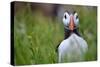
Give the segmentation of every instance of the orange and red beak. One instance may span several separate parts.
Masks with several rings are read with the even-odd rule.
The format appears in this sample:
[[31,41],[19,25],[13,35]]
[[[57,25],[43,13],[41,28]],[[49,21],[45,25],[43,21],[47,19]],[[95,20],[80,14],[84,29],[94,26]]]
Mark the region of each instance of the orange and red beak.
[[72,32],[74,29],[74,25],[75,27],[74,20],[73,16],[72,15],[70,18],[69,28]]

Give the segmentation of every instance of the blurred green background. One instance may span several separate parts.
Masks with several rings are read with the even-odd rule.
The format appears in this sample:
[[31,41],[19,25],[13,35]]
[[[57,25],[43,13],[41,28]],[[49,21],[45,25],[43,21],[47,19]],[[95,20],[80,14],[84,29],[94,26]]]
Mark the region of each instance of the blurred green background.
[[[57,5],[57,7],[56,12],[55,10],[56,16],[53,11],[49,14],[48,11],[50,11],[51,8],[55,9],[53,8],[55,7],[50,7],[52,4],[48,7],[47,4],[42,4],[37,5],[36,3],[24,3],[24,5],[23,6],[23,2],[15,2],[14,9],[15,9],[14,14],[14,52],[15,50],[14,55],[15,56],[14,59],[15,65],[38,64],[50,64],[57,63],[58,57],[56,50],[56,46],[64,39],[64,29],[62,21],[61,15],[63,15],[63,11],[66,10],[74,9],[78,13],[80,21],[79,26],[79,31],[82,36],[87,42],[89,47],[88,47],[89,49],[85,57],[85,60],[88,61],[92,61],[97,60],[97,8],[93,6],[80,6],[62,5]],[[43,6],[44,8],[43,10],[42,6],[40,9],[40,7],[41,5],[45,5],[47,6]],[[20,6],[17,4],[20,3]],[[31,5],[29,4],[33,4],[33,6]],[[58,13],[60,13],[61,14],[56,14]],[[62,12],[57,12],[60,11]],[[54,4],[53,6],[55,6]],[[58,8],[59,6],[59,10]],[[46,9],[47,11],[45,11]]]

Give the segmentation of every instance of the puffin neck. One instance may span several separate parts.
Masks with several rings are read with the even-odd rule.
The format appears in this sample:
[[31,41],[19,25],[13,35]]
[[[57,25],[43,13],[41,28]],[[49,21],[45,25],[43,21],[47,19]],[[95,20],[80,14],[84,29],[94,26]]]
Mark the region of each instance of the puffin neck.
[[66,39],[70,36],[71,36],[72,33],[74,33],[79,36],[80,36],[79,31],[78,33],[78,28],[76,28],[72,31],[68,29],[64,28],[64,39]]

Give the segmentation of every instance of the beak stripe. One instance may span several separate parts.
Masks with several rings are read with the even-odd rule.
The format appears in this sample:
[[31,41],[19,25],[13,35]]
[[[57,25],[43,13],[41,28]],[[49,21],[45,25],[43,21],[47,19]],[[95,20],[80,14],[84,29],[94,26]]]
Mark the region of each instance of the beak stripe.
[[70,29],[72,32],[74,29],[74,20],[72,15],[70,18],[69,30]]

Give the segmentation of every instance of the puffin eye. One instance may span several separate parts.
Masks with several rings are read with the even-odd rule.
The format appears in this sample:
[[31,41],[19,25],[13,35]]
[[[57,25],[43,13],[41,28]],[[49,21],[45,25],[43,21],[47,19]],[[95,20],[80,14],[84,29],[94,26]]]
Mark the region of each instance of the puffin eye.
[[63,16],[63,22],[66,27],[68,25],[70,21],[70,14],[69,16],[68,12],[65,12]]
[[74,15],[76,20],[77,18],[78,20],[78,14],[76,13]]
[[79,21],[79,17],[77,13],[75,13],[74,16],[74,20],[76,27],[78,25]]
[[65,19],[67,19],[66,14],[65,17],[64,15]]
[[78,16],[76,16],[76,19],[78,19]]

